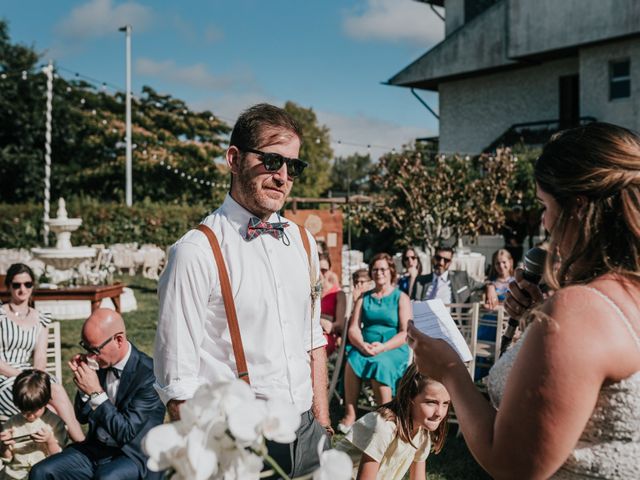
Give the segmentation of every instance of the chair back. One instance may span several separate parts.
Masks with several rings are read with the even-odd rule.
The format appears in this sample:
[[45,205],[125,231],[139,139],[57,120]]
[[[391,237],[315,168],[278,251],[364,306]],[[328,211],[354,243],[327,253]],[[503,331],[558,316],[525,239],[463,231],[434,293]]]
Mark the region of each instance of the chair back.
[[473,359],[466,365],[472,378],[474,378],[477,348],[477,335],[479,320],[479,303],[475,303],[459,304],[449,304],[448,307],[452,318],[458,327],[470,350]]
[[46,372],[53,375],[62,383],[61,354],[60,323],[57,320],[49,324],[48,329],[46,355]]

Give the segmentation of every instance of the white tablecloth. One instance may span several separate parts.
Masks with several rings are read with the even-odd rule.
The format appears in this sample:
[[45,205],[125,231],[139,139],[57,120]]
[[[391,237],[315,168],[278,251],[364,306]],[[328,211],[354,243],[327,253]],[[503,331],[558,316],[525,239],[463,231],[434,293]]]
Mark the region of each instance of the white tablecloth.
[[454,254],[450,270],[467,271],[471,277],[479,281],[484,281],[485,275],[485,263],[486,259],[484,255],[474,252],[467,254]]

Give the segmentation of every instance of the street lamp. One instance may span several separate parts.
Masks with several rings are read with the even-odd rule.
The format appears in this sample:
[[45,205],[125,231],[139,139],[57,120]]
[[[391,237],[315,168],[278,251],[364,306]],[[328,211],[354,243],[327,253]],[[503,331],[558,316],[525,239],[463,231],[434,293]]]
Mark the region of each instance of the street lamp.
[[126,132],[125,136],[126,148],[126,184],[125,193],[127,206],[132,206],[132,140],[131,117],[131,33],[132,29],[131,25],[127,25],[118,29],[126,34]]

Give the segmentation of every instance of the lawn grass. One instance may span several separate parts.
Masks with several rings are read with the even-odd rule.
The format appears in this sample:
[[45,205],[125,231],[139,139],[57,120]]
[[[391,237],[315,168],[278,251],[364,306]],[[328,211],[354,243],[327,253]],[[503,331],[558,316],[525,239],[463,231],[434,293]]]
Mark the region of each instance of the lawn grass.
[[[156,293],[157,282],[138,276],[134,277],[124,276],[118,279],[134,290],[138,306],[136,311],[124,314],[128,337],[139,349],[152,356],[153,352],[153,347],[157,325],[158,305]],[[457,436],[453,430],[449,435],[442,452],[438,455],[431,455],[427,461],[428,480],[484,480],[490,478],[478,465],[469,452],[462,436]],[[73,400],[76,390],[72,380],[67,363],[72,356],[82,350],[78,345],[83,320],[63,320],[61,324],[61,339],[63,382],[66,389]],[[341,408],[335,400],[331,404],[331,417],[336,425],[341,416]]]

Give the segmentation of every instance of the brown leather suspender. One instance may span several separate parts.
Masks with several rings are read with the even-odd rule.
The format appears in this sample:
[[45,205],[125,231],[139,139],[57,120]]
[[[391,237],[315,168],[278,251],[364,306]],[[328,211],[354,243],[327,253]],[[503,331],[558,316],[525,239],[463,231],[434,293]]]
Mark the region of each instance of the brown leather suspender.
[[197,229],[205,234],[209,241],[218,269],[219,276],[223,300],[235,359],[239,378],[250,384],[250,379],[240,332],[238,322],[235,306],[233,299],[228,272],[217,238],[211,229],[203,224],[199,224]]
[[[196,229],[205,234],[211,247],[218,270],[218,272],[225,311],[229,328],[230,336],[239,378],[250,384],[250,379],[241,336],[227,268],[223,258],[219,243],[213,231],[207,225],[199,224]],[[311,252],[309,240],[306,234],[304,227],[298,225],[304,248],[307,254],[309,265],[311,269]],[[312,344],[311,353],[313,349],[313,328],[311,328],[311,336]],[[313,362],[311,362],[311,373],[313,382]],[[313,314],[310,322],[313,322]]]

